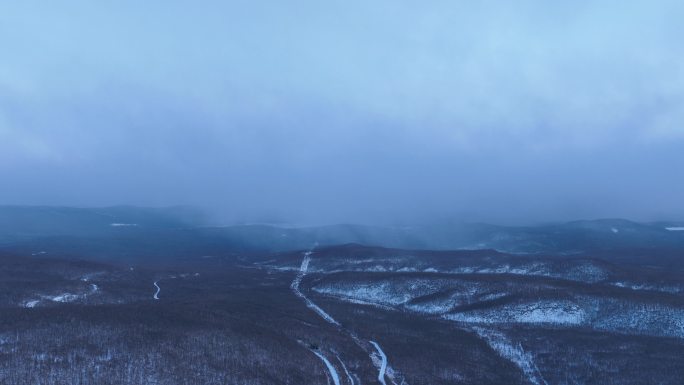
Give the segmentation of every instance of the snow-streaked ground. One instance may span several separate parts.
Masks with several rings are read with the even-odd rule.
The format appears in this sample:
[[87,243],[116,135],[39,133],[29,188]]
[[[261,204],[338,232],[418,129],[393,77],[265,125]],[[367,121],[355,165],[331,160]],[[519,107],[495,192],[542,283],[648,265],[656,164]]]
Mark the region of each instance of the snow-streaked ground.
[[674,294],[684,292],[684,286],[679,287],[671,285],[652,285],[648,284],[622,281],[611,282],[610,284],[617,287],[626,288],[633,290],[648,291],[656,291],[670,293]]
[[[573,260],[570,266],[547,261],[523,261],[519,262],[511,261],[500,263],[492,263],[484,261],[465,264],[454,262],[457,266],[448,266],[436,267],[419,260],[412,260],[405,257],[394,259],[360,260],[344,259],[326,260],[324,265],[320,266],[316,270],[309,268],[310,272],[319,272],[328,274],[347,271],[391,273],[410,273],[414,272],[452,274],[508,274],[557,278],[590,283],[599,282],[608,278],[611,272],[604,267],[591,260]],[[271,269],[284,271],[295,270],[295,266],[272,266]]]
[[319,293],[337,296],[360,301],[371,302],[386,305],[397,305],[402,304],[412,299],[415,294],[411,293],[401,293],[395,286],[388,282],[381,282],[372,284],[353,285],[342,287],[315,287],[313,290]]
[[[22,306],[26,308],[32,308],[36,307],[44,301],[47,301],[59,303],[70,303],[85,299],[89,296],[95,294],[100,290],[98,285],[90,283],[89,285],[90,291],[84,292],[77,294],[66,292],[58,294],[53,294],[49,295],[43,294],[39,294],[34,297],[38,297],[38,299],[33,299],[27,300],[22,303]],[[85,278],[81,278],[81,282],[89,282],[89,280]]]
[[637,334],[670,337],[684,338],[684,309],[680,308],[675,308],[659,304],[646,304],[626,303],[615,301],[608,303],[599,304],[598,306],[607,307],[609,306],[613,308],[611,314],[598,317],[591,322],[592,327],[598,330],[629,334]]
[[524,350],[520,344],[515,344],[502,333],[480,327],[476,327],[472,329],[477,333],[480,338],[484,339],[493,350],[503,358],[513,362],[523,372],[525,376],[532,384],[539,385],[548,385],[534,362],[532,354]]
[[[619,297],[607,297],[592,295],[562,296],[557,299],[518,298],[515,290],[494,284],[452,279],[444,282],[439,278],[428,280],[421,278],[399,278],[367,280],[357,279],[319,283],[313,290],[346,302],[379,307],[392,311],[407,311],[439,316],[451,321],[472,325],[490,325],[521,324],[568,328],[575,327],[587,327],[599,330],[621,333],[684,338],[684,307],[675,303],[644,303]],[[680,292],[680,287],[657,287],[620,281],[605,284],[637,290],[651,290],[676,294]],[[483,306],[461,309],[464,305],[479,304]]]
[[488,324],[503,323],[518,323],[541,324],[563,325],[570,326],[583,324],[587,317],[584,310],[575,303],[568,301],[540,301],[520,304],[514,304],[486,309],[452,313],[444,315],[444,318],[453,321],[468,323]]
[[81,295],[72,294],[68,293],[64,293],[50,298],[49,299],[54,302],[63,302],[61,303],[73,302],[81,298]]

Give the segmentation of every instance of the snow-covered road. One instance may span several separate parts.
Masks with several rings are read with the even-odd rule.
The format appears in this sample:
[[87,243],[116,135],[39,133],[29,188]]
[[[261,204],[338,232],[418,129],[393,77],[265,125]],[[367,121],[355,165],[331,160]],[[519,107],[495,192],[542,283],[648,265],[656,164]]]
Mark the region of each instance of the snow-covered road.
[[378,379],[381,384],[386,385],[385,379],[385,375],[387,368],[387,357],[384,352],[379,345],[379,344],[373,341],[369,341],[376,349],[381,359],[380,367],[379,370]]
[[346,366],[339,356],[340,355],[336,355],[337,359],[341,365],[349,381],[350,385],[355,385],[355,383],[351,375]]
[[158,282],[160,281],[156,281],[155,280],[154,285],[156,288],[157,289],[153,297],[155,300],[159,300],[158,294],[159,295],[161,289],[160,288],[158,285]]
[[337,326],[341,326],[335,319],[318,306],[305,295],[300,289],[300,283],[307,273],[309,262],[310,264],[310,257],[313,251],[309,251],[305,253],[298,273],[291,285],[291,288],[295,295],[303,299],[308,307],[315,312],[326,321]]
[[[312,301],[301,291],[300,286],[301,282],[307,273],[313,250],[304,253],[304,256],[297,275],[291,284],[291,288],[294,294],[303,299],[308,307],[315,312],[326,321],[338,327],[340,331],[346,332],[355,342],[358,346],[367,351],[357,336],[352,332],[343,328],[341,324]],[[386,385],[385,378],[387,374],[394,384],[393,375],[393,370],[389,367],[387,357],[379,344],[373,341],[369,341],[375,348],[379,357],[379,361],[371,354],[371,360],[378,369],[378,379],[382,385]],[[339,378],[334,368],[325,357],[314,351],[328,366],[337,378],[336,385],[339,385]],[[338,358],[351,384],[354,385],[354,382],[345,365],[338,356]]]
[[339,376],[336,370],[333,365],[329,362],[325,356],[324,356],[319,352],[315,350],[310,350],[323,361],[327,368],[334,383],[334,385],[340,385],[340,381]]

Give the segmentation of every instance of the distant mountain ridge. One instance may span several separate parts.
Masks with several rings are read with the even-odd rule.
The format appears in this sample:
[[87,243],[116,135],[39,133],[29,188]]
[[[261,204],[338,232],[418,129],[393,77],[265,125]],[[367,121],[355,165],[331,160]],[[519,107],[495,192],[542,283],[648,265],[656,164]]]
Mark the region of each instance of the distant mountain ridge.
[[502,226],[487,224],[446,224],[410,227],[388,227],[346,224],[310,227],[282,227],[270,225],[257,225],[213,226],[200,211],[185,207],[159,208],[144,208],[125,206],[101,208],[38,207],[34,206],[0,206],[0,245],[3,249],[23,253],[42,252],[98,259],[177,258],[291,251],[309,249],[315,245],[326,246],[352,243],[361,245],[393,248],[430,250],[489,249],[510,253],[537,254],[575,254],[608,253],[612,250],[667,250],[672,259],[684,253],[684,222],[639,223],[622,219],[603,219],[534,226]]
[[127,227],[142,226],[150,228],[172,228],[192,226],[199,226],[204,224],[204,213],[194,208],[181,206],[165,208],[146,208],[130,206],[116,206],[97,208],[85,208],[54,206],[0,206],[0,239],[53,236],[86,236],[105,235],[112,232],[114,227]]

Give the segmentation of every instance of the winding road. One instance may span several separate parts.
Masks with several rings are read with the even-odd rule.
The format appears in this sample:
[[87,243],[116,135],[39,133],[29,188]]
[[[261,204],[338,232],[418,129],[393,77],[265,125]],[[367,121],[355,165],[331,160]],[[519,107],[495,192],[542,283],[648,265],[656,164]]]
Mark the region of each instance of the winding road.
[[[357,344],[360,347],[367,352],[367,350],[360,341],[358,337],[351,331],[343,329],[340,323],[318,306],[303,293],[300,288],[301,281],[306,276],[313,252],[313,248],[312,250],[305,252],[299,271],[290,286],[294,294],[304,300],[307,307],[315,312],[326,321],[336,326],[342,331],[346,331]],[[380,357],[380,361],[379,365],[371,354],[370,359],[378,369],[378,379],[382,385],[386,385],[385,378],[389,367],[387,357],[379,344],[373,341],[369,341],[375,348]],[[312,350],[319,358],[324,361],[330,372],[336,385],[339,385],[339,377],[335,369],[329,361],[321,354]],[[345,371],[352,385],[355,384],[345,365],[338,356],[337,357]],[[391,375],[388,377],[394,382]],[[393,372],[390,367],[390,374]]]
[[339,376],[336,370],[332,364],[319,352],[315,350],[310,350],[323,361],[326,366],[335,385],[341,385],[340,382]]
[[387,357],[384,352],[379,345],[379,344],[373,341],[369,341],[376,349],[378,353],[381,358],[381,363],[378,376],[378,379],[381,384],[386,385],[385,379],[385,375],[387,367]]
[[319,307],[304,294],[300,291],[300,284],[305,275],[307,274],[308,266],[310,262],[310,256],[314,251],[307,251],[305,254],[298,273],[291,285],[291,289],[293,290],[294,294],[303,299],[308,307],[315,312],[326,321],[337,326],[341,326],[335,319]]
[[350,385],[355,385],[355,383],[351,375],[346,366],[339,356],[340,355],[336,355],[336,356],[342,367],[349,381]]
[[158,285],[158,282],[160,281],[156,281],[155,280],[154,285],[156,288],[157,289],[153,297],[155,300],[159,300],[158,294],[159,294],[161,289],[160,288]]

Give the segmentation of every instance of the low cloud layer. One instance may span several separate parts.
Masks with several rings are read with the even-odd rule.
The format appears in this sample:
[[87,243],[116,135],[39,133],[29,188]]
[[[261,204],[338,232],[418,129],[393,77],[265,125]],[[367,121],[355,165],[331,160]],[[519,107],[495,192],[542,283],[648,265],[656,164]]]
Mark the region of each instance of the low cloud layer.
[[684,217],[684,123],[684,48],[682,44],[684,5],[678,1],[631,2],[581,1],[565,4],[543,1],[527,1],[329,2],[256,2],[122,1],[106,5],[74,0],[52,4],[28,1],[0,4],[0,161],[0,203],[83,205],[198,205],[219,213],[226,220],[279,220],[312,223],[356,222],[393,223],[452,219],[503,222],[530,222],[618,216],[644,220]]

